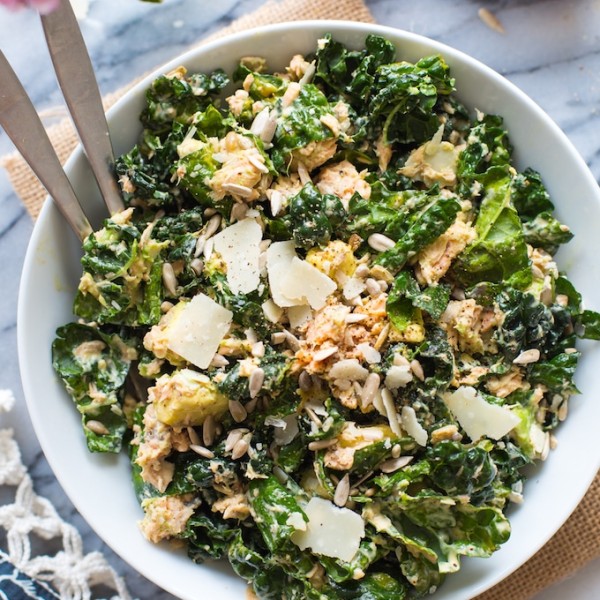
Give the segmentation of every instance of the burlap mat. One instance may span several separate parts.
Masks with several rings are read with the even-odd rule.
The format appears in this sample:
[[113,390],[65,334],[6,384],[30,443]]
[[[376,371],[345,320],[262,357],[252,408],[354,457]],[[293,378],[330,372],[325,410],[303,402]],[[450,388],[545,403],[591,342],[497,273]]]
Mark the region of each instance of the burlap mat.
[[[591,560],[600,556],[600,477],[599,473],[581,503],[564,525],[544,547],[524,565],[504,581],[480,596],[475,600],[526,600],[553,583],[571,575]],[[269,0],[255,12],[242,17],[201,42],[266,24],[305,19],[340,19],[369,22],[374,22],[372,15],[361,0],[284,0],[280,2]],[[47,194],[19,154],[15,153],[0,159],[7,170],[12,185],[33,218],[37,216]],[[49,136],[62,162],[66,160],[78,142],[77,136],[69,119],[65,118],[60,123],[48,127]],[[106,97],[104,101],[106,108],[112,105],[133,83]]]

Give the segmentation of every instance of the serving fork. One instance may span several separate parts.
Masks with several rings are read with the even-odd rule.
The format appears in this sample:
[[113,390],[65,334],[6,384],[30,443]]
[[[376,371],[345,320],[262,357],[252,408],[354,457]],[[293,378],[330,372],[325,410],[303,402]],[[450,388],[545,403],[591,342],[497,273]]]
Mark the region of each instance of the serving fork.
[[[57,78],[99,189],[110,214],[114,214],[124,208],[118,184],[114,174],[114,155],[100,94],[90,58],[81,31],[69,0],[61,0],[59,7],[54,11],[41,17],[45,38]],[[4,54],[0,50],[0,124],[55,202],[65,218],[81,240],[85,239],[93,230],[63,169],[34,106]]]

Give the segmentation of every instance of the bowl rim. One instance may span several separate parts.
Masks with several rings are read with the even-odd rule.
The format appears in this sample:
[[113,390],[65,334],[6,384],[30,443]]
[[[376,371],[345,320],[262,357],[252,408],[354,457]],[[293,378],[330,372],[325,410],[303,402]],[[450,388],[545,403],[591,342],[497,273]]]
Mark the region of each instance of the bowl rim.
[[[587,184],[597,189],[598,185],[588,166],[569,138],[551,117],[530,97],[516,85],[483,62],[456,48],[426,36],[394,27],[357,21],[307,19],[273,24],[230,34],[203,42],[168,60],[144,75],[125,91],[106,113],[108,122],[142,90],[146,89],[156,77],[180,65],[192,61],[199,55],[213,51],[235,42],[249,41],[258,35],[269,35],[292,30],[351,30],[365,35],[372,33],[393,37],[396,42],[404,40],[425,46],[431,51],[463,63],[466,68],[481,72],[495,84],[505,89],[544,121],[544,125],[560,138]],[[45,423],[41,421],[35,410],[31,380],[36,374],[30,371],[26,357],[27,341],[23,333],[26,317],[22,300],[28,287],[32,263],[35,259],[35,251],[50,213],[57,210],[52,198],[47,198],[36,221],[26,252],[19,289],[17,315],[17,341],[20,373],[27,406],[34,430],[54,475],[71,501],[97,535],[136,571],[160,587],[172,593],[182,593],[176,589],[165,587],[156,574],[144,568],[144,564],[129,556],[125,557],[102,532],[94,526],[94,514],[89,512],[85,506],[80,506],[74,497],[69,477],[58,468],[46,432]],[[552,527],[533,544],[530,557],[542,548],[571,515],[589,488],[600,465],[600,454],[594,469],[587,472],[579,494],[573,494],[557,527]],[[484,582],[473,587],[471,599],[496,585],[525,563],[528,559],[518,564],[512,564],[485,578]],[[64,167],[68,175],[84,154],[80,143],[70,155]],[[595,198],[600,202],[600,189]]]

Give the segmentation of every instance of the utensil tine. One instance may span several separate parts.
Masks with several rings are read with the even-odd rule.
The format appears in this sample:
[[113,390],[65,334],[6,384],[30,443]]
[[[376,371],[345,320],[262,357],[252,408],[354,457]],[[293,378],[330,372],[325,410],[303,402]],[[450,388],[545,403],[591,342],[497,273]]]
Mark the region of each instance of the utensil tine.
[[102,102],[92,65],[81,31],[69,0],[61,0],[60,5],[57,9],[40,17],[57,78],[101,193],[111,215],[124,208],[120,190],[113,172],[114,155]]
[[0,124],[56,203],[65,218],[82,241],[92,232],[92,228],[81,207],[36,111],[21,83],[3,53],[0,50]]

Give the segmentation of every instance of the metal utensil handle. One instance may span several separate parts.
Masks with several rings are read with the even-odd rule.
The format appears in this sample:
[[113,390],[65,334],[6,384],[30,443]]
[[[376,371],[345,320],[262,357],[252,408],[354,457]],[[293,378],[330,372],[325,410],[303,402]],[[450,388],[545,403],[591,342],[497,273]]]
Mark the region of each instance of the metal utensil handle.
[[36,111],[21,83],[3,53],[0,52],[0,124],[56,203],[65,218],[81,240],[88,236],[93,230],[79,203]]
[[123,209],[124,207],[119,187],[113,173],[114,155],[102,102],[92,65],[81,31],[69,0],[61,0],[60,5],[57,9],[40,17],[57,78],[101,193],[111,215]]

